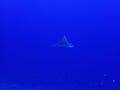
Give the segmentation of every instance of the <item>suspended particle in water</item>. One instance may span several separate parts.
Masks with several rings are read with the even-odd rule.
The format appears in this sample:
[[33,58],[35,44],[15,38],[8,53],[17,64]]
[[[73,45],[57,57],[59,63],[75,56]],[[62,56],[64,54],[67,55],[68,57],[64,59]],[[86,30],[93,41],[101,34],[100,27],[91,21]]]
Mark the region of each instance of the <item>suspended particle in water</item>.
[[115,80],[112,80],[113,83],[115,83]]

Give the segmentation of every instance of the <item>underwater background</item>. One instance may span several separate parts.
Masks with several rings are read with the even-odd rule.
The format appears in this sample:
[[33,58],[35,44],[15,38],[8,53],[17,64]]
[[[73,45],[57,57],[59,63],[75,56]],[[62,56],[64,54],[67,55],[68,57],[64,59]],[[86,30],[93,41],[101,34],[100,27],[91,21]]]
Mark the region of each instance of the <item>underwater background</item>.
[[[9,89],[12,85],[18,87],[13,90],[24,90],[26,86],[27,88],[26,90],[43,90],[120,90],[120,0],[58,0],[1,0],[0,3],[0,65],[0,90],[3,90],[2,87]],[[58,47],[53,47],[54,44],[58,42],[62,39],[65,34],[68,40],[68,41],[76,47],[72,48]]]

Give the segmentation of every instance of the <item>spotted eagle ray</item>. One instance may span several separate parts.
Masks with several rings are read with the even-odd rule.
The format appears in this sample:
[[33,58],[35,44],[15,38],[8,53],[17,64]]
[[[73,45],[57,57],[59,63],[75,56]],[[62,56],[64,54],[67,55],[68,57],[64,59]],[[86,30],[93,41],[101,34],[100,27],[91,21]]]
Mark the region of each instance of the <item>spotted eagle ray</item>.
[[64,35],[62,39],[57,43],[54,45],[57,47],[62,47],[73,48],[74,47],[71,42],[70,44],[66,36]]

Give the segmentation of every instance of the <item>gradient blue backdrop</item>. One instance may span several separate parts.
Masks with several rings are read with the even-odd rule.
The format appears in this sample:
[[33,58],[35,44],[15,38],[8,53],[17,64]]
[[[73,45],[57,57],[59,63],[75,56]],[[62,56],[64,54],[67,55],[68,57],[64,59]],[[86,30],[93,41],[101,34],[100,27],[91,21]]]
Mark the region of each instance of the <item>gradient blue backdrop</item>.
[[[55,0],[11,0],[1,0],[0,3],[0,48],[1,46],[0,53],[0,83],[13,83],[31,85],[44,87],[48,88],[52,88],[56,87],[61,88],[72,88],[72,90],[75,90],[75,88],[80,88],[77,90],[120,90],[120,29],[120,1],[116,0]],[[69,41],[76,47],[71,49],[65,48],[52,47],[55,43],[59,41],[65,34]]]

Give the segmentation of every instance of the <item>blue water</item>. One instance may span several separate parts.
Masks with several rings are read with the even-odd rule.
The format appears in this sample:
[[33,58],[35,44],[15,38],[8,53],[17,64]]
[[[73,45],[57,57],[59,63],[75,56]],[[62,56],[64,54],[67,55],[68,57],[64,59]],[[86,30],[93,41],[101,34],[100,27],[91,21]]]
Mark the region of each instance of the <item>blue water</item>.
[[[1,0],[0,3],[0,64],[0,81],[1,87],[4,84],[9,86],[14,84],[32,87],[37,87],[46,88],[46,90],[79,90],[120,90],[120,29],[120,1],[116,0],[63,0],[46,0],[42,1],[38,0]],[[54,44],[60,40],[65,34],[70,43],[71,43],[76,47],[72,48],[53,47]]]

